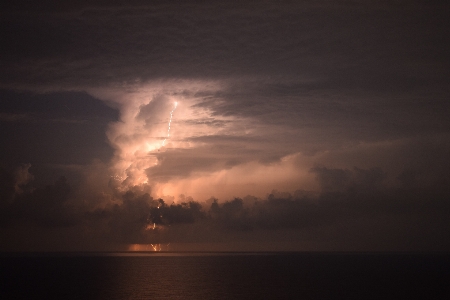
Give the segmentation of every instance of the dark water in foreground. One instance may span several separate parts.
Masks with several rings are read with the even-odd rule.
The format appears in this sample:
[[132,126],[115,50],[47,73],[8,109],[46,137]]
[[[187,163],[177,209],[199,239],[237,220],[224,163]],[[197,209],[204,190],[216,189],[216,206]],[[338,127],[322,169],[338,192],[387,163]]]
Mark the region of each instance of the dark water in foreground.
[[292,253],[192,254],[143,254],[130,256],[125,254],[74,254],[30,255],[0,255],[0,299],[203,299],[390,299],[406,299],[410,298],[433,299],[450,299],[450,254],[418,254]]

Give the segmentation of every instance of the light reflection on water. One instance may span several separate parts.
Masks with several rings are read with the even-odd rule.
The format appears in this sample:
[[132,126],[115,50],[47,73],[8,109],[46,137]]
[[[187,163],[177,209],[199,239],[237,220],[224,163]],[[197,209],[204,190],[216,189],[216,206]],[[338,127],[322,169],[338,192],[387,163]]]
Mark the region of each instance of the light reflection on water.
[[[109,275],[103,279],[99,287],[101,291],[97,296],[103,299],[230,299],[231,294],[235,299],[249,299],[250,295],[264,297],[259,291],[259,284],[254,279],[255,266],[249,271],[239,269],[245,267],[244,261],[227,260],[228,255],[212,254],[207,255],[196,253],[187,254],[175,253],[133,253],[132,257],[130,253],[123,253],[118,256],[110,257],[111,261],[103,265],[104,273]],[[262,278],[269,279],[264,274]]]
[[388,255],[277,253],[231,253],[119,252],[117,253],[73,253],[69,255],[43,255],[0,257],[0,299],[202,299],[328,299],[405,298],[405,295],[417,295],[427,299],[446,291],[450,277],[450,262],[449,255]]
[[137,258],[125,261],[116,265],[115,274],[119,274],[114,279],[113,287],[107,298],[114,299],[191,299],[194,297],[198,299],[218,299],[221,287],[213,287],[208,279],[208,273],[210,273],[210,268],[201,261],[189,259],[183,259],[178,261],[172,257],[164,257],[158,256],[158,259],[139,259]]

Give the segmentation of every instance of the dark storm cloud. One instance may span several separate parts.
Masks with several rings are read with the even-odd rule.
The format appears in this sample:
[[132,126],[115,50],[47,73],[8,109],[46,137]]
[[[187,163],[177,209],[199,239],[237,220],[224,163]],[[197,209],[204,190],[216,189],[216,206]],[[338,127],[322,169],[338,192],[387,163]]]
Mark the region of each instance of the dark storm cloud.
[[32,184],[33,176],[29,172],[30,165],[24,165],[12,170],[0,169],[1,186],[0,193],[0,225],[7,228],[18,226],[35,226],[51,228],[68,227],[76,227],[82,224],[91,232],[104,234],[108,238],[121,242],[143,240],[146,227],[154,224],[165,225],[192,223],[199,219],[204,218],[205,213],[201,209],[201,205],[189,197],[183,197],[186,202],[166,204],[162,199],[153,199],[145,189],[133,187],[123,193],[113,189],[112,191],[117,197],[116,202],[111,202],[100,208],[93,208],[83,200],[89,195],[79,195],[64,177],[59,178],[55,183],[44,187],[34,188]]
[[198,118],[194,120],[188,120],[184,121],[185,124],[192,125],[205,125],[213,127],[224,127],[228,124],[232,122],[233,121],[219,120],[218,120],[214,118]]
[[[307,132],[314,132],[316,139],[306,141],[305,146],[324,139],[331,140],[349,140],[370,141],[382,139],[392,139],[430,133],[445,132],[450,125],[445,117],[450,111],[450,105],[444,96],[443,86],[439,89],[430,91],[431,95],[424,95],[413,90],[394,93],[389,93],[385,91],[370,92],[361,90],[351,90],[344,88],[332,88],[324,82],[269,82],[262,81],[242,84],[236,83],[231,85],[227,90],[207,95],[201,95],[205,98],[196,106],[209,108],[218,116],[229,116],[244,117],[255,120],[255,124],[261,123],[266,125],[285,126],[285,130],[294,129],[302,129]],[[312,139],[311,135],[303,137],[301,131],[297,133],[302,138]],[[433,95],[434,92],[441,92],[441,95]],[[283,136],[283,140],[288,140]]]
[[117,119],[117,112],[105,106],[102,102],[83,92],[69,91],[71,92],[35,93],[13,90],[0,90],[1,107],[1,111],[6,113],[27,113],[36,117],[42,120],[65,119],[83,120],[83,118],[94,119],[92,118],[112,120]]
[[77,214],[77,210],[67,205],[70,193],[70,186],[64,177],[59,178],[53,185],[48,185],[42,188],[31,189],[26,187],[33,177],[28,171],[30,165],[19,167],[12,175],[2,169],[1,184],[2,188],[1,197],[1,205],[0,224],[4,226],[14,226],[20,224],[25,224],[29,226],[60,227],[66,227],[75,225],[78,219]]
[[[443,11],[427,6],[393,6],[387,11],[383,5],[337,4],[330,6],[310,3],[282,5],[275,3],[250,2],[245,4],[224,3],[220,6],[204,3],[155,4],[136,8],[132,6],[113,6],[109,9],[94,6],[80,11],[52,14],[34,13],[23,15],[15,13],[5,13],[3,35],[17,37],[4,47],[4,72],[2,78],[3,83],[28,83],[48,82],[64,84],[82,84],[141,79],[168,77],[202,78],[240,76],[289,76],[321,78],[325,84],[339,87],[360,88],[376,90],[396,90],[438,83],[447,71],[448,60],[446,55],[449,45],[446,33],[448,23]],[[6,56],[16,55],[24,59],[27,55],[23,49],[40,56],[33,60],[7,60]],[[32,51],[33,47],[42,47],[42,51]],[[44,43],[30,43],[34,39],[40,40]]]
[[[72,228],[85,235],[85,243],[90,239],[98,239],[110,243],[138,243],[221,242],[232,238],[234,242],[263,242],[261,234],[274,243],[284,240],[284,236],[290,237],[290,242],[314,241],[326,249],[340,249],[349,243],[372,249],[429,249],[440,250],[448,248],[447,236],[450,231],[447,218],[450,208],[447,200],[450,191],[445,192],[431,188],[391,188],[383,184],[383,171],[378,169],[334,169],[318,166],[312,170],[324,188],[320,194],[300,190],[293,193],[274,191],[264,199],[249,196],[224,202],[213,198],[204,203],[197,202],[189,197],[181,196],[181,203],[171,203],[152,198],[147,191],[135,187],[123,192],[115,191],[117,199],[105,206],[93,209],[83,204],[83,199],[74,199],[75,193],[66,179],[60,178],[54,184],[35,189],[30,186],[29,166],[24,166],[11,173],[1,172],[2,185],[1,220],[2,230],[33,227],[55,228]],[[293,236],[291,230],[297,230]]]
[[331,192],[346,191],[353,188],[356,188],[369,191],[380,188],[385,176],[382,170],[378,168],[367,170],[361,169],[354,167],[354,170],[342,169],[329,169],[325,167],[316,167],[311,169],[311,172],[315,173],[322,191],[327,192]]
[[[450,206],[447,200],[449,194],[429,188],[404,189],[400,188],[389,188],[380,184],[382,176],[381,170],[368,170],[356,169],[352,171],[339,169],[315,168],[318,178],[324,185],[324,191],[318,195],[299,192],[294,194],[274,192],[265,200],[259,199],[251,205],[244,205],[244,201],[239,198],[221,204],[214,201],[209,211],[212,223],[218,230],[248,232],[266,231],[268,236],[273,232],[285,234],[283,230],[296,229],[298,233],[295,239],[303,239],[314,231],[316,236],[308,239],[326,243],[326,239],[333,242],[334,246],[355,243],[364,248],[366,244],[372,249],[385,249],[386,245],[392,249],[446,249],[448,243],[445,237],[450,230],[446,217],[450,211]],[[333,190],[329,189],[330,180],[334,184],[341,184],[336,181],[344,181],[342,186]],[[349,184],[350,180],[357,184]]]
[[108,123],[117,120],[118,112],[104,105],[104,103],[84,93],[78,92],[66,92],[39,94],[6,90],[0,90],[0,121],[2,125],[0,131],[0,142],[2,146],[0,152],[2,156],[1,163],[14,166],[20,163],[30,163],[34,166],[45,164],[57,164],[90,163],[94,158],[106,160],[111,157],[112,151],[106,141],[105,131]]
[[143,243],[156,242],[163,240],[170,242],[170,233],[168,233],[170,226],[186,226],[205,219],[206,213],[202,209],[202,205],[188,197],[179,203],[166,203],[161,199],[155,199],[145,192],[139,189],[132,188],[127,191],[119,194],[121,202],[102,208],[97,209],[93,211],[85,211],[84,216],[84,221],[89,225],[89,229],[96,233],[101,233],[103,239],[120,243]]

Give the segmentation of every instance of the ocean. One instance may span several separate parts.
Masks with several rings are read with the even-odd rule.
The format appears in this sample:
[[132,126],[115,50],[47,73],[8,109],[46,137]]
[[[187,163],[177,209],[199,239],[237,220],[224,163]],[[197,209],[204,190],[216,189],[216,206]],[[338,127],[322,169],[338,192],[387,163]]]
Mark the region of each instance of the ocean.
[[260,253],[160,253],[44,253],[0,254],[0,299],[199,299],[203,300],[212,299],[410,299],[450,299],[450,255],[441,253]]

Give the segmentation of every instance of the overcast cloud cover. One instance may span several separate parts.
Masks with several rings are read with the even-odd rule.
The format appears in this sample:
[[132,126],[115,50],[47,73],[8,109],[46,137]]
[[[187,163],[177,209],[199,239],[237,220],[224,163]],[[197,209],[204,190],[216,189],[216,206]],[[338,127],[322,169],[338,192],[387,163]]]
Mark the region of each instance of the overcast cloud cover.
[[443,3],[423,1],[259,1],[209,3],[200,1],[112,1],[75,1],[63,4],[51,1],[35,4],[22,1],[2,6],[0,33],[0,152],[0,250],[153,250],[156,244],[162,250],[449,250],[450,146],[450,58],[449,6]]

